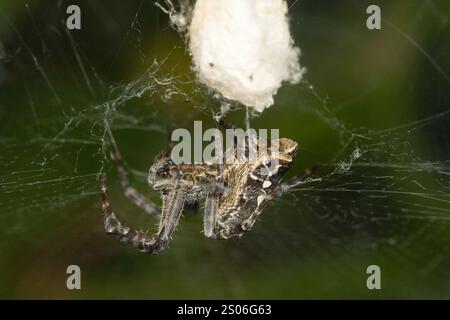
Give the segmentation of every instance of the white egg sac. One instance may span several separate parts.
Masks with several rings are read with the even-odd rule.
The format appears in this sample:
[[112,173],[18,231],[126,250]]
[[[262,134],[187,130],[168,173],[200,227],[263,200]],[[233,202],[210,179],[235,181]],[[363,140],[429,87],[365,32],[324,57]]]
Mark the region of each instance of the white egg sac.
[[283,0],[197,0],[195,6],[188,31],[189,47],[193,60],[193,66],[198,76],[199,81],[218,91],[226,98],[237,101],[260,112],[274,104],[273,98],[283,81],[298,83],[301,79],[303,70],[298,63],[300,49],[295,47],[290,33],[287,14],[287,3]]

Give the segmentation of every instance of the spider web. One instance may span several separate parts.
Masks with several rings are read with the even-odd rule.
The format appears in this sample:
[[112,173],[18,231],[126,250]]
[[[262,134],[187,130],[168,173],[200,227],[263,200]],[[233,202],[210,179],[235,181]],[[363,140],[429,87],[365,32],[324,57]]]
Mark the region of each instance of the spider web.
[[[395,50],[412,59],[404,68],[406,76],[390,93],[388,76],[363,86],[345,70],[333,64],[333,53],[314,58],[309,54],[325,35],[325,31],[335,29],[350,40],[331,46],[347,54],[363,37],[373,37],[364,29],[364,6],[346,1],[347,13],[332,17],[333,9],[324,4],[289,2],[295,40],[305,53],[301,61],[309,69],[303,84],[282,88],[276,98],[276,105],[259,116],[250,117],[251,127],[280,128],[280,134],[300,142],[299,156],[288,177],[299,173],[306,167],[319,164],[321,169],[310,179],[289,189],[265,211],[252,232],[241,241],[217,244],[203,240],[200,232],[201,218],[183,219],[169,252],[157,262],[145,262],[158,270],[161,279],[172,279],[164,270],[166,264],[177,264],[170,271],[193,269],[190,281],[177,277],[168,286],[151,277],[151,283],[159,289],[159,295],[150,294],[137,278],[143,276],[142,257],[104,237],[101,224],[97,173],[107,171],[111,181],[113,202],[130,223],[154,227],[121,194],[110,158],[106,127],[110,126],[124,155],[133,183],[155,201],[159,201],[157,193],[145,191],[146,171],[155,155],[166,147],[168,131],[175,128],[191,126],[194,120],[203,120],[204,125],[215,126],[215,119],[225,113],[229,121],[239,125],[245,125],[245,110],[199,85],[189,68],[189,57],[181,37],[169,27],[167,16],[149,0],[106,6],[100,2],[79,2],[87,13],[82,27],[92,30],[91,35],[65,31],[64,24],[66,2],[55,4],[5,4],[0,19],[0,151],[0,269],[5,285],[0,294],[9,297],[66,297],[63,289],[31,289],[27,281],[67,262],[78,263],[92,268],[92,283],[100,284],[102,259],[126,260],[137,277],[120,279],[106,287],[123,289],[123,297],[270,297],[352,296],[364,294],[364,278],[367,265],[377,264],[386,269],[387,297],[448,297],[448,252],[450,240],[450,144],[448,139],[450,126],[449,27],[450,7],[443,1],[411,1],[408,7],[409,18],[405,22],[396,16],[400,11],[396,5],[382,5],[386,38],[374,37],[372,41],[395,41],[392,60],[401,61]],[[342,71],[354,83],[321,81],[327,75],[318,71],[323,65],[333,68],[329,73]],[[85,297],[118,297],[92,285]],[[295,277],[309,289],[305,292],[288,282]],[[193,290],[193,282],[214,279],[210,288],[203,284]],[[334,86],[345,93],[338,97],[326,91]],[[44,253],[37,266],[25,267],[38,255]],[[261,278],[270,283],[279,283],[270,290],[259,283]],[[201,259],[208,259],[215,268],[199,267]],[[380,94],[396,96],[384,106]],[[25,251],[15,264],[7,263],[17,255],[17,250]],[[349,293],[338,291],[345,281]],[[363,89],[358,93],[351,89],[352,84]],[[307,280],[314,269],[316,280]],[[123,270],[115,266],[109,274]],[[425,20],[428,30],[419,27]],[[323,289],[323,283],[328,283],[331,289]],[[341,21],[355,17],[352,23]],[[342,61],[350,68],[352,61]],[[385,68],[396,68],[387,62]],[[304,25],[309,31],[299,32]],[[133,293],[133,285],[141,288]]]

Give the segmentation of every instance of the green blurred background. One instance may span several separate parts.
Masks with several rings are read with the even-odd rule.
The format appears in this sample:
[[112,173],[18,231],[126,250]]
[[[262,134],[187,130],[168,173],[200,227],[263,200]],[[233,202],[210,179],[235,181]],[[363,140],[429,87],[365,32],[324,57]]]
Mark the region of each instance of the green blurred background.
[[[97,172],[107,170],[111,186],[111,198],[117,212],[129,225],[154,228],[156,224],[122,195],[104,136],[105,123],[110,124],[126,161],[134,185],[157,203],[160,197],[146,186],[145,173],[156,154],[167,146],[167,132],[176,127],[192,128],[194,120],[202,120],[205,126],[216,126],[213,117],[222,103],[195,81],[183,38],[169,26],[168,17],[150,1],[0,1],[0,299],[77,299],[262,298],[283,299],[318,298],[450,298],[449,254],[450,184],[450,3],[446,0],[416,0],[376,1],[382,12],[382,30],[370,31],[366,28],[366,7],[373,1],[289,1],[291,28],[296,44],[302,49],[301,64],[308,69],[303,84],[284,86],[277,95],[274,106],[250,121],[253,128],[280,128],[280,135],[299,141],[300,150],[289,177],[316,163],[322,164],[316,179],[301,186],[266,209],[252,231],[238,241],[209,241],[202,236],[202,214],[182,219],[169,250],[158,256],[144,255],[104,234],[98,192]],[[78,4],[82,11],[82,30],[68,32],[65,27],[67,5]],[[82,291],[66,289],[66,268],[73,263],[82,269]],[[367,265],[380,265],[382,273],[382,291],[366,289]],[[244,126],[245,111],[235,106],[226,119],[238,126]]]

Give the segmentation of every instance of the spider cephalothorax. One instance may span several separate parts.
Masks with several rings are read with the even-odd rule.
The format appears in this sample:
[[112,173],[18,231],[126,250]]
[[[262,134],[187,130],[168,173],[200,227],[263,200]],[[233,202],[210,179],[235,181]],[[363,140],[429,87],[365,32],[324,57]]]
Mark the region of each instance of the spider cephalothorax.
[[[126,195],[138,205],[160,220],[158,233],[153,235],[143,231],[131,229],[122,225],[114,213],[107,197],[106,175],[102,174],[102,185],[101,189],[105,228],[107,232],[147,253],[158,253],[166,248],[183,212],[183,208],[197,203],[205,198],[204,213],[204,233],[207,238],[220,239],[239,238],[247,231],[251,229],[259,215],[270,200],[276,195],[280,187],[280,181],[285,173],[290,167],[297,148],[297,143],[287,138],[282,138],[274,142],[279,144],[278,152],[267,151],[260,154],[254,159],[242,161],[230,161],[225,164],[203,164],[199,165],[189,164],[174,164],[170,157],[170,150],[157,156],[149,171],[148,180],[149,184],[152,188],[160,191],[163,203],[161,210],[146,199],[130,186],[122,162],[120,154],[114,142],[115,152],[115,158],[120,178]],[[274,167],[270,166],[274,163],[278,164]]]

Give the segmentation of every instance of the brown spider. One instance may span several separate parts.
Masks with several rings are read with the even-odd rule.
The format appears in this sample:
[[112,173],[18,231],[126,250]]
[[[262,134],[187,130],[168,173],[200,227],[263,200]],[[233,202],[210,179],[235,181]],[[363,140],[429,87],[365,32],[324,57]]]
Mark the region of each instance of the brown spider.
[[[204,220],[203,232],[206,237],[212,239],[219,239],[240,238],[244,232],[249,231],[264,208],[273,198],[280,195],[283,187],[288,188],[296,185],[312,174],[312,170],[308,170],[302,175],[294,178],[288,183],[280,185],[281,179],[291,165],[297,149],[297,143],[287,138],[278,139],[279,152],[268,152],[258,156],[257,161],[248,161],[219,165],[174,164],[170,157],[170,149],[156,156],[153,165],[149,168],[148,181],[150,187],[160,191],[163,203],[162,210],[148,200],[130,185],[123,163],[122,158],[112,135],[110,135],[114,153],[114,157],[120,180],[126,196],[151,215],[159,219],[158,233],[154,235],[144,231],[132,229],[123,225],[116,216],[108,199],[107,190],[106,173],[101,173],[101,198],[105,230],[123,242],[131,245],[146,253],[156,254],[166,249],[177,226],[184,208],[194,206],[205,197]],[[272,171],[262,175],[261,168],[267,168],[267,164],[274,159],[278,160],[278,166]]]

